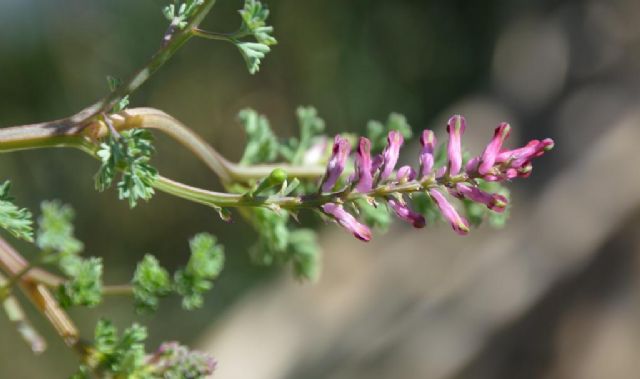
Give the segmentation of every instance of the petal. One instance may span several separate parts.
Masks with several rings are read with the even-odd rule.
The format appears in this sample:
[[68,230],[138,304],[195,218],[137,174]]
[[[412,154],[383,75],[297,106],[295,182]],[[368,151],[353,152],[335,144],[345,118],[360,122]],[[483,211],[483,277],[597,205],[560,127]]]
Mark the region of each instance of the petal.
[[338,135],[335,138],[331,157],[328,163],[325,175],[321,187],[323,192],[330,192],[333,188],[344,169],[351,147],[348,140]]
[[414,228],[424,228],[426,224],[425,218],[420,214],[409,209],[407,205],[403,202],[397,199],[389,198],[388,203],[391,208],[394,212],[399,218],[408,222],[412,224]]
[[483,175],[488,173],[493,167],[497,157],[502,147],[503,143],[510,134],[511,128],[508,123],[502,123],[495,129],[494,136],[486,147],[481,157],[480,162],[478,169],[478,172]]
[[390,131],[387,138],[387,145],[384,150],[382,154],[383,161],[381,169],[380,180],[384,180],[388,178],[394,169],[399,157],[399,152],[404,140],[400,132],[396,131]]
[[405,182],[414,180],[416,177],[416,173],[414,169],[410,166],[406,165],[401,167],[397,170],[396,176],[396,180],[401,183],[405,183]]
[[453,176],[457,175],[460,171],[462,163],[461,138],[466,128],[466,120],[461,115],[455,115],[448,120],[447,131],[449,133],[448,150],[448,161],[449,159],[448,169],[449,175]]
[[502,195],[498,194],[491,194],[484,191],[476,187],[471,186],[467,184],[459,183],[456,187],[457,192],[466,198],[473,201],[484,204],[490,209],[496,212],[500,213],[504,212],[508,203],[507,198]]
[[453,206],[451,204],[445,197],[445,196],[436,189],[430,189],[429,194],[435,202],[438,207],[443,215],[450,223],[452,227],[457,234],[464,235],[468,234],[469,230],[469,223],[464,217],[460,216]]
[[342,226],[348,230],[357,238],[366,242],[371,239],[371,231],[367,226],[358,222],[353,215],[344,210],[343,206],[333,203],[326,203],[321,208],[326,214],[330,215]]
[[359,192],[369,192],[372,188],[373,177],[372,174],[372,160],[370,154],[370,150],[371,142],[366,138],[362,137],[360,138],[356,157],[354,182],[357,182],[356,189]]
[[433,131],[429,130],[424,130],[421,136],[420,141],[422,148],[419,159],[420,165],[420,172],[422,177],[429,176],[432,172],[434,164],[434,152],[437,141]]

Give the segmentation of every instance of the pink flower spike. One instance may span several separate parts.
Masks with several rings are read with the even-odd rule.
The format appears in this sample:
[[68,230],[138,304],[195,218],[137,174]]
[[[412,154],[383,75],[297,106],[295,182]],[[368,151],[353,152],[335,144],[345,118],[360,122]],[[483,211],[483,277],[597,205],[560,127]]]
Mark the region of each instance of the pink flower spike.
[[448,171],[449,175],[453,176],[457,175],[460,171],[462,163],[461,138],[465,131],[466,127],[466,121],[463,116],[455,115],[448,120],[447,131],[449,135],[448,148]]
[[343,206],[333,203],[329,203],[322,205],[322,210],[327,214],[331,216],[342,226],[348,230],[357,238],[363,241],[368,242],[371,238],[371,231],[367,226],[358,222],[351,214],[344,210]]
[[434,133],[430,130],[424,130],[421,136],[420,141],[422,148],[419,159],[420,165],[420,172],[422,177],[429,176],[432,172],[434,164],[434,153],[436,142],[437,141]]
[[404,141],[403,136],[397,131],[390,131],[387,138],[387,145],[382,153],[382,157],[383,161],[381,167],[380,180],[384,180],[388,178],[394,169],[399,157],[399,152],[402,145]]
[[491,210],[500,213],[504,212],[508,203],[507,198],[502,195],[498,194],[491,194],[481,190],[477,187],[473,187],[467,184],[460,183],[456,185],[457,192],[466,198],[473,201],[484,204]]
[[414,169],[410,166],[406,165],[401,167],[397,170],[396,176],[396,180],[400,183],[405,183],[405,182],[414,180],[416,177],[416,173]]
[[445,218],[449,221],[454,231],[460,235],[464,235],[468,234],[469,230],[469,223],[464,217],[460,216],[453,206],[449,202],[437,189],[430,189],[429,192],[430,195],[433,199]]
[[494,136],[486,147],[482,155],[480,160],[480,164],[478,168],[478,172],[482,175],[487,174],[493,167],[497,157],[502,147],[503,143],[510,134],[511,128],[508,123],[502,123],[495,129]]
[[344,169],[351,147],[348,141],[340,136],[336,135],[333,148],[332,155],[327,165],[326,171],[321,188],[323,192],[330,192],[333,188]]
[[388,203],[391,208],[397,216],[399,218],[408,222],[412,224],[414,228],[424,228],[426,224],[425,218],[420,214],[413,211],[403,202],[397,199],[389,198]]
[[370,154],[370,149],[371,143],[367,138],[361,137],[359,141],[356,157],[354,182],[357,181],[356,190],[363,193],[371,190],[372,188],[373,177],[372,172],[372,160]]

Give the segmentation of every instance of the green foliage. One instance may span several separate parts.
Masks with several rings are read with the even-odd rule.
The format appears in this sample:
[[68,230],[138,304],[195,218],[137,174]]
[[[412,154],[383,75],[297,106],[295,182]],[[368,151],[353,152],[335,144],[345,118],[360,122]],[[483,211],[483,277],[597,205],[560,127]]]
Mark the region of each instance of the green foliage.
[[10,181],[6,181],[0,185],[0,228],[4,229],[15,237],[21,239],[31,242],[33,241],[33,234],[32,223],[33,225],[32,214],[27,209],[17,207],[13,202],[13,198],[9,196],[10,186]]
[[324,132],[325,128],[324,120],[318,116],[317,111],[314,107],[298,107],[296,113],[298,121],[300,132],[299,138],[291,138],[288,144],[281,147],[281,154],[289,161],[293,164],[303,164],[305,154],[314,144],[320,134]]
[[[62,258],[72,256],[77,254],[83,250],[83,243],[74,236],[74,227],[72,223],[75,213],[72,207],[61,203],[60,201],[55,200],[53,201],[43,201],[41,204],[41,215],[38,219],[39,226],[36,241],[37,246],[45,253],[56,261]],[[52,255],[56,253],[59,255]]]
[[261,61],[270,50],[269,46],[277,43],[276,39],[271,35],[273,32],[273,27],[265,24],[269,14],[268,10],[259,0],[245,0],[244,7],[239,11],[242,21],[239,31],[235,34],[238,39],[247,36],[252,36],[256,42],[248,42],[235,39],[233,41],[239,49],[246,63],[248,69],[251,74],[255,74],[259,69]]
[[317,236],[313,230],[307,229],[299,229],[290,231],[288,241],[289,255],[293,265],[293,271],[296,277],[303,280],[308,280],[315,281],[319,276],[321,267],[320,262],[320,249],[318,245]]
[[252,34],[258,42],[267,45],[273,45],[277,43],[276,39],[270,35],[273,31],[273,27],[265,25],[269,14],[269,11],[266,6],[263,6],[259,0],[245,0],[244,8],[239,11],[242,18],[242,24],[240,30],[242,34]]
[[391,214],[386,206],[378,204],[376,207],[365,200],[361,199],[356,201],[356,204],[360,212],[360,219],[367,225],[380,231],[386,231],[391,223],[392,219]]
[[100,303],[102,296],[102,259],[93,257],[85,259],[79,256],[84,247],[83,243],[74,237],[74,227],[72,223],[74,216],[74,210],[69,206],[55,200],[42,202],[41,207],[42,214],[38,219],[38,229],[36,244],[41,250],[41,256],[44,262],[57,264],[59,268],[69,279],[58,287],[57,296],[59,303],[64,307],[81,305],[91,307]]
[[251,74],[255,74],[259,70],[259,66],[262,60],[266,55],[271,50],[269,46],[261,43],[249,42],[237,42],[236,44],[247,66],[247,68]]
[[266,117],[248,108],[241,111],[238,116],[244,127],[247,137],[247,141],[244,153],[240,163],[248,165],[258,163],[273,162],[277,157],[279,148],[279,144],[275,136],[272,131],[268,121]]
[[[120,99],[116,105],[112,108],[111,112],[116,113],[120,112],[125,109],[129,104],[129,97],[128,95]],[[122,83],[121,80],[112,76],[107,76],[107,80],[110,91],[114,91],[120,87]]]
[[212,282],[220,273],[224,264],[224,251],[222,246],[217,244],[215,237],[207,233],[200,233],[192,238],[190,242],[191,255],[187,265],[184,269],[179,270],[175,273],[174,278],[176,291],[183,296],[182,304],[184,308],[189,310],[201,307],[203,303],[203,293],[212,288],[213,284]]
[[[489,209],[483,204],[464,199],[463,204],[465,213],[470,223],[475,226],[478,226],[483,223],[486,219],[493,228],[503,228],[509,216],[509,211],[510,205],[501,213],[495,212]],[[481,180],[477,180],[479,189],[489,193],[496,193],[505,196],[509,200],[507,204],[510,204],[510,191],[498,182],[489,182]]]
[[367,125],[367,135],[371,142],[371,151],[380,151],[386,146],[388,133],[393,130],[399,131],[406,140],[412,138],[412,130],[405,117],[406,116],[396,113],[391,113],[388,117],[386,124],[373,120],[369,121]]
[[[134,324],[123,332],[122,336],[119,338],[116,327],[109,321],[102,319],[96,324],[95,334],[94,349],[90,355],[87,364],[81,367],[81,371],[88,372],[92,370],[98,371],[104,373],[105,377],[138,379],[147,378],[154,378],[147,371],[145,363],[145,355],[144,342],[147,337],[147,332],[145,328],[137,324]],[[78,378],[83,378],[87,376],[78,376]]]
[[146,354],[144,343],[147,338],[147,331],[145,327],[135,324],[128,328],[119,336],[117,328],[108,320],[100,319],[95,327],[93,348],[89,349],[88,355],[78,371],[70,379],[88,379],[96,377],[138,379],[202,379],[211,374],[215,366],[215,361],[206,354],[196,351],[192,351],[176,342],[164,342],[155,353]]
[[269,266],[276,262],[281,262],[285,261],[286,253],[289,242],[289,230],[287,226],[289,218],[289,214],[283,211],[278,212],[265,208],[257,208],[251,210],[250,220],[259,235],[259,239],[250,251],[250,255],[254,263],[262,265]]
[[167,20],[180,29],[184,29],[187,25],[189,20],[197,10],[199,6],[203,4],[204,0],[175,0],[171,3],[163,8],[163,14]]
[[102,298],[102,271],[103,267],[101,258],[92,257],[85,259],[78,258],[67,260],[60,266],[63,271],[70,279],[65,282],[58,287],[57,296],[59,302],[62,307],[78,306],[78,305],[91,307],[99,304]]
[[118,172],[122,173],[117,185],[119,199],[127,199],[131,208],[135,207],[140,199],[149,200],[154,194],[153,186],[158,174],[156,169],[149,164],[151,157],[155,150],[152,144],[152,136],[149,131],[141,129],[126,130],[119,136],[110,135],[105,142],[101,143],[100,148],[97,154],[101,161],[101,166],[95,177],[95,186],[98,191],[103,191],[110,187],[117,176]]
[[276,263],[281,264],[291,262],[293,266],[293,272],[299,279],[314,280],[318,277],[320,266],[319,262],[320,252],[315,232],[309,229],[294,229],[288,225],[289,215],[286,211],[276,211],[264,208],[251,209],[250,218],[252,224],[260,235],[256,244],[250,249],[250,255],[254,263],[266,266],[270,266]]
[[160,297],[163,297],[170,293],[172,286],[171,279],[168,272],[162,267],[154,256],[147,254],[138,264],[132,281],[134,298],[136,310],[140,313],[155,311],[158,307]]

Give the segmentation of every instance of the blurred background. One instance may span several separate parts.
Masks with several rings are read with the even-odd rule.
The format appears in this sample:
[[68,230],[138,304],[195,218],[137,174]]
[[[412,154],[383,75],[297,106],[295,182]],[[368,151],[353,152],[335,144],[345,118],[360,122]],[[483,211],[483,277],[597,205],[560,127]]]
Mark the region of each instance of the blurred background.
[[[132,211],[110,191],[99,195],[92,187],[97,163],[78,151],[56,150],[19,152],[0,156],[1,180],[11,179],[18,203],[37,211],[40,200],[58,198],[76,207],[77,234],[86,244],[86,254],[104,257],[108,284],[129,280],[136,261],[150,251],[171,269],[187,261],[188,238],[200,231],[216,233],[227,248],[227,267],[200,311],[184,313],[177,298],[164,301],[156,316],[136,316],[128,299],[112,298],[96,310],[72,310],[85,336],[91,336],[97,318],[107,316],[122,328],[137,320],[149,326],[148,350],[167,340],[178,340],[213,353],[219,361],[216,378],[341,378],[636,378],[640,376],[640,154],[640,114],[637,109],[640,84],[640,2],[633,0],[404,1],[270,0],[271,20],[279,42],[255,76],[250,76],[233,45],[193,40],[132,98],[132,106],[152,106],[168,112],[197,131],[231,160],[241,157],[244,137],[235,114],[248,105],[267,115],[280,137],[296,133],[294,110],[299,105],[315,105],[327,123],[330,134],[340,131],[363,132],[368,119],[384,120],[393,111],[405,114],[416,132],[429,127],[441,132],[451,113],[465,114],[469,125],[464,145],[478,153],[499,121],[509,121],[514,128],[510,144],[514,146],[532,138],[553,137],[557,148],[537,162],[531,179],[514,182],[512,219],[503,231],[482,227],[463,239],[443,225],[416,232],[400,222],[366,245],[334,226],[321,229],[324,272],[318,284],[298,284],[286,269],[251,266],[246,252],[256,237],[242,222],[225,224],[209,209],[161,194]],[[1,0],[0,5],[0,126],[10,126],[69,116],[106,93],[106,75],[125,77],[144,63],[158,46],[167,23],[160,14],[161,0]],[[7,321],[0,321],[0,378],[66,378],[77,368],[77,359],[52,333],[48,324],[31,311],[33,323],[49,338],[49,350],[35,359]],[[206,168],[173,142],[159,135],[155,163],[164,175],[200,186],[214,188],[219,185]],[[220,0],[204,26],[214,31],[233,31],[239,24],[240,0]],[[15,243],[26,256],[33,256],[33,247]],[[412,141],[405,158],[409,161],[418,141]]]

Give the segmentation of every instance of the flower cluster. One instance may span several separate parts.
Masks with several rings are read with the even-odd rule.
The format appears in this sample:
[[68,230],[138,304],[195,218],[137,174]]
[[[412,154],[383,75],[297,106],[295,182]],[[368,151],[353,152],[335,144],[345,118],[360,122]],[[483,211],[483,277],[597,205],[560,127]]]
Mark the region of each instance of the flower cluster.
[[146,364],[157,377],[170,378],[203,378],[212,374],[216,367],[217,363],[214,358],[205,353],[197,351],[192,351],[177,342],[164,342],[155,353],[147,358]]
[[[419,166],[417,172],[412,166],[403,166],[395,170],[404,138],[399,132],[393,130],[388,133],[386,146],[380,154],[371,156],[371,142],[365,137],[360,137],[354,156],[354,171],[338,191],[334,192],[347,165],[351,150],[349,141],[339,135],[335,137],[333,150],[320,186],[322,193],[328,193],[332,200],[321,206],[322,211],[361,240],[370,241],[371,233],[370,228],[358,221],[354,215],[358,210],[349,200],[356,198],[363,198],[376,207],[379,201],[385,202],[397,217],[410,223],[416,228],[423,228],[426,224],[425,217],[410,208],[408,201],[412,194],[423,193],[431,199],[441,214],[458,234],[465,235],[470,231],[469,221],[456,210],[447,195],[460,199],[465,199],[482,204],[492,211],[500,213],[506,209],[508,200],[504,195],[483,191],[478,184],[482,182],[500,182],[531,175],[532,161],[554,147],[553,139],[533,140],[523,147],[511,150],[502,148],[510,133],[510,125],[502,122],[495,130],[494,136],[480,155],[464,161],[462,147],[462,137],[467,126],[464,117],[456,115],[449,119],[447,126],[448,139],[446,147],[447,162],[441,167],[436,167],[436,137],[432,130],[424,130],[420,136],[421,149],[418,162]],[[344,208],[351,205],[352,213]]]

